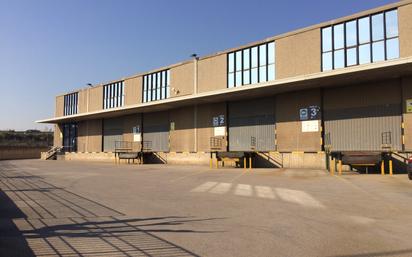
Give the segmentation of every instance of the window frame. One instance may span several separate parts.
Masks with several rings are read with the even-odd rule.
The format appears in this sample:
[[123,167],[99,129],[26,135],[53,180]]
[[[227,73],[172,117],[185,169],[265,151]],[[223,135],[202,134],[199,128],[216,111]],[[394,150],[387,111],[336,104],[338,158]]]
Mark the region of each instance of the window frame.
[[166,99],[170,97],[170,68],[162,70],[142,75],[142,102],[145,103],[162,100]]
[[[373,13],[349,20],[326,26],[320,29],[321,43],[320,51],[321,57],[321,63],[320,67],[322,72],[366,64],[400,58],[399,33],[399,12],[397,7],[379,12]],[[372,17],[377,17],[382,14],[383,35],[383,39],[374,40],[373,35],[374,31],[372,23]],[[387,14],[394,11],[396,11],[397,25],[398,26],[396,35],[388,35],[387,30]],[[335,49],[335,41],[334,28],[339,25],[343,25],[344,44],[344,48]],[[352,45],[348,46],[347,24],[352,22],[356,22],[356,45]],[[361,43],[360,36],[361,20],[366,18],[368,19],[369,40]],[[383,42],[383,60],[378,60],[374,61],[373,45],[381,42]],[[335,52],[344,49],[344,66],[336,68],[335,65]],[[396,56],[388,59],[388,41],[397,42],[398,52]],[[329,29],[331,30],[331,37],[330,41],[332,45],[330,50],[324,50],[324,30]],[[356,48],[356,64],[348,64],[348,50]],[[369,62],[361,62],[361,48],[365,48],[367,45],[369,48]],[[330,69],[324,69],[325,60],[324,59],[327,54],[331,54],[331,65]]]
[[[227,61],[226,74],[226,88],[242,87],[241,86],[257,84],[265,82],[272,81],[276,79],[276,41],[269,41],[260,44],[251,46],[233,51],[226,54]],[[269,45],[273,44],[273,64],[271,61],[269,64]],[[272,78],[272,75],[269,76],[269,68],[272,64],[274,68],[273,79],[269,80],[269,77]],[[264,62],[261,61],[261,49],[266,51],[264,57]],[[241,65],[240,70],[237,64],[239,56],[241,57]],[[262,70],[264,70],[264,74],[261,74]],[[254,73],[256,76],[256,80],[253,79],[255,78]],[[263,76],[266,79],[262,79]]]
[[124,98],[125,99],[124,81],[118,81],[116,82],[111,83],[104,85],[103,86],[103,109],[107,109],[123,107],[125,104]]
[[74,93],[65,94],[63,97],[63,116],[66,116],[78,114],[78,103],[79,92],[72,92]]

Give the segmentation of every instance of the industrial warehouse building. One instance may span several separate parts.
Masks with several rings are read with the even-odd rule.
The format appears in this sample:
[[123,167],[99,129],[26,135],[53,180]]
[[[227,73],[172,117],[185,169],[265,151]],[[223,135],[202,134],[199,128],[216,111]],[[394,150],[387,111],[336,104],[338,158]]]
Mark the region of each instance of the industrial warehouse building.
[[145,152],[153,160],[169,163],[209,164],[210,152],[253,153],[253,162],[258,166],[326,168],[331,157],[340,158],[348,153],[377,154],[383,153],[401,158],[412,151],[412,0],[399,2],[277,36],[247,45],[186,61],[147,72],[57,96],[55,117],[38,122],[56,124],[54,146],[64,146],[65,153],[61,158],[69,160],[113,160],[117,149],[127,149],[134,152]]

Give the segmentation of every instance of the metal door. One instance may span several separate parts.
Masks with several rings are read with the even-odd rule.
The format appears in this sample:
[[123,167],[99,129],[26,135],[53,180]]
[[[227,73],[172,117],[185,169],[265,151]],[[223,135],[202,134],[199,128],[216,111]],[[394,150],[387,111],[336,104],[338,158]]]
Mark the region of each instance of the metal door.
[[143,150],[147,151],[160,152],[169,152],[169,117],[168,112],[157,112],[155,113],[145,113],[143,116]]
[[229,151],[271,151],[276,150],[275,139],[275,130],[276,126],[275,115],[275,102],[274,98],[266,98],[262,99],[233,102],[229,103],[228,118],[229,124]]
[[103,122],[103,151],[106,152],[113,152],[115,149],[115,142],[118,141],[123,141],[123,119],[121,118],[114,118],[110,119],[105,119]]
[[400,88],[395,85],[388,84],[374,87],[361,86],[331,89],[325,90],[324,100],[325,138],[325,145],[331,148],[331,151],[382,151],[391,150],[398,151],[402,150],[402,133],[401,129],[402,117],[401,97]]
[[77,137],[78,137],[77,133],[78,127],[77,123],[65,123],[67,124],[63,124],[63,145],[64,151],[69,152],[76,152],[77,150]]

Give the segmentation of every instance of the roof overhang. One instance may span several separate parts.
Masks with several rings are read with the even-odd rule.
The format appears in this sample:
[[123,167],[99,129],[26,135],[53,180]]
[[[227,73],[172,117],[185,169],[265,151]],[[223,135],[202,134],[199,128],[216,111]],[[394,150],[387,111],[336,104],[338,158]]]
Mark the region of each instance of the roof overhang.
[[393,79],[412,75],[412,58],[403,58],[390,61],[383,62],[351,67],[337,70],[306,75],[283,79],[252,85],[246,85],[241,87],[224,89],[195,94],[176,97],[158,101],[145,103],[110,109],[53,118],[36,121],[38,123],[60,123],[94,119],[109,118],[139,113],[162,111],[185,106],[237,100],[260,97],[293,91],[318,88],[336,87],[351,84],[364,83],[388,79]]

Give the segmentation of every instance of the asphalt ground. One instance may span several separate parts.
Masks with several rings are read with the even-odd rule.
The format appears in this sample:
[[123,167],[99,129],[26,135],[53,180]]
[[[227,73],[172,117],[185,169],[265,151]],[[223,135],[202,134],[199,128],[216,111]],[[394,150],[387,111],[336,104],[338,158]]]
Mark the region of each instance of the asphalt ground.
[[350,256],[354,257],[373,256],[412,256],[412,181],[408,180],[406,175],[385,176],[377,175],[355,175],[331,176],[323,170],[273,169],[211,169],[207,167],[152,165],[117,165],[110,163],[100,163],[65,161],[22,160],[22,161],[0,161],[0,256],[213,256]]

